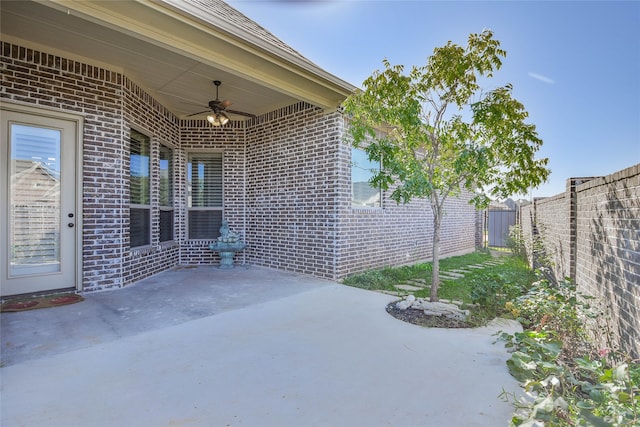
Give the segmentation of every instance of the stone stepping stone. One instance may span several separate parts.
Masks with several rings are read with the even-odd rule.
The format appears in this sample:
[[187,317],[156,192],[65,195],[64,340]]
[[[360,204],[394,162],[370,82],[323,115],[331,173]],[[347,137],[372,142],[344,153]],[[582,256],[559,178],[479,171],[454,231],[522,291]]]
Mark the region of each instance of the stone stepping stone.
[[421,290],[424,288],[410,285],[402,284],[404,285],[395,285],[395,288],[406,291],[416,291]]
[[482,265],[469,265],[468,268],[479,269],[483,269],[486,267]]
[[465,273],[463,273],[455,271],[446,271],[441,273],[442,274],[450,276],[457,278],[463,278]]
[[446,271],[449,273],[456,273],[461,275],[462,278],[465,274],[472,272],[470,270],[458,269],[453,269],[455,270]]

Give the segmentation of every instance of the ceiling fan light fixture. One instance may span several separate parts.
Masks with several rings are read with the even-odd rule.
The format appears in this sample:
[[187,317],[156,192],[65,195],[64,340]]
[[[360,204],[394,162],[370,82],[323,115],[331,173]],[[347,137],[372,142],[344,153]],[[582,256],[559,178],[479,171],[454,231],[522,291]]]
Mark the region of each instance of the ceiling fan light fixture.
[[216,112],[218,113],[214,113],[207,116],[207,121],[208,121],[214,126],[222,126],[228,123],[230,119],[229,118],[225,113],[221,112]]
[[[186,117],[190,117],[200,115],[206,112],[209,113],[206,118],[209,123],[214,126],[224,126],[231,120],[225,111],[225,109],[233,103],[227,100],[220,101],[218,91],[221,81],[215,80],[213,82],[216,87],[216,99],[209,101],[208,105],[210,110],[207,110],[187,115]],[[255,114],[232,110],[226,110],[231,114],[254,118],[256,118]]]

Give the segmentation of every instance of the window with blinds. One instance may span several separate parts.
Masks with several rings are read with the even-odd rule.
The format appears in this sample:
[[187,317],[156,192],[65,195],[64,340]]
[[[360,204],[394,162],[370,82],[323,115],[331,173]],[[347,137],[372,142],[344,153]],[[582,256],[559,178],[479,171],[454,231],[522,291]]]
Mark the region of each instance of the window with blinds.
[[193,152],[188,154],[187,175],[188,239],[203,239],[212,240],[217,238],[222,221],[223,205],[223,162],[222,153]]
[[170,241],[174,239],[174,219],[173,196],[173,149],[160,144],[159,155],[159,169],[160,173],[159,186],[159,238],[160,242]]
[[151,225],[150,216],[151,209],[150,202],[150,138],[147,136],[131,128],[130,133],[130,246],[133,247],[145,246],[150,244]]
[[[9,188],[8,194],[9,206],[6,208],[9,214],[9,238],[11,274],[18,274],[19,268],[25,266],[38,267],[37,272],[48,272],[59,271],[60,261],[61,175],[61,147],[62,135],[60,130],[10,123],[10,139]],[[30,273],[35,270],[23,270]]]

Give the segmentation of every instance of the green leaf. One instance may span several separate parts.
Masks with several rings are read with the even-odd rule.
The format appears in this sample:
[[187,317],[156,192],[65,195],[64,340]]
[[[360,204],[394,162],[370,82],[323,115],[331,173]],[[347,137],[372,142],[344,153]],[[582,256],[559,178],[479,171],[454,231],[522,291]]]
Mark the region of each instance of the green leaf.
[[584,409],[580,411],[580,415],[587,421],[588,421],[590,426],[591,425],[594,427],[611,427],[614,425],[608,422],[607,422],[602,418],[595,415],[588,410]]
[[578,401],[576,405],[579,409],[583,409],[590,410],[594,408],[595,406],[592,402],[583,400],[579,401]]
[[541,400],[534,405],[533,410],[533,415],[532,413],[533,418],[546,421],[550,419],[550,417],[554,410],[554,401],[551,396],[547,396]]
[[622,391],[618,393],[618,401],[622,403],[626,403],[630,402],[630,397],[631,397],[629,393]]

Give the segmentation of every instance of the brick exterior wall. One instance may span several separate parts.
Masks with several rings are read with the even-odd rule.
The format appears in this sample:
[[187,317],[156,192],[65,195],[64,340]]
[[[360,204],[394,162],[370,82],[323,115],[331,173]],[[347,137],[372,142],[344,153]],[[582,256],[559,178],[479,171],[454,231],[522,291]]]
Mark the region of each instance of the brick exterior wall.
[[[214,240],[188,240],[186,228],[186,164],[188,150],[215,150],[223,153],[224,215],[233,231],[238,232],[247,243],[247,249],[235,257],[238,262],[292,271],[330,279],[338,279],[363,269],[412,262],[429,258],[432,229],[430,211],[426,203],[417,201],[401,207],[384,197],[382,209],[355,209],[351,207],[350,148],[342,139],[344,122],[339,112],[329,113],[303,102],[269,113],[247,122],[232,122],[223,127],[213,128],[204,120],[180,120],[125,75],[65,58],[1,42],[2,80],[1,100],[9,102],[78,114],[84,118],[82,145],[82,289],[88,291],[124,286],[177,265],[217,264],[220,258],[207,248]],[[151,244],[142,248],[129,248],[129,133],[131,128],[148,135],[151,141]],[[478,245],[481,216],[467,203],[469,195],[449,201],[443,226],[441,251],[443,255],[472,251]],[[159,238],[159,148],[161,143],[174,149],[174,241],[160,243]]]
[[[174,115],[134,83],[127,78],[123,76],[123,93],[124,139],[119,141],[122,146],[122,159],[119,163],[123,165],[122,169],[116,170],[116,174],[121,174],[122,188],[123,221],[119,233],[123,236],[122,243],[122,284],[126,285],[175,266],[178,262],[180,253],[179,238],[172,242],[159,242],[159,224],[160,220],[159,203],[159,183],[160,179],[159,156],[159,148],[161,143],[174,148],[180,147],[180,130],[179,123]],[[151,137],[151,169],[150,177],[151,231],[151,243],[148,247],[130,249],[129,237],[129,217],[127,208],[129,203],[129,128],[134,128]],[[183,189],[177,175],[173,185],[176,190]]]
[[[432,259],[433,217],[428,200],[414,200],[406,205],[399,205],[389,198],[389,192],[383,193],[382,208],[351,207],[350,186],[347,191],[342,191],[343,197],[339,216],[340,224],[337,245],[338,259],[337,276],[341,278],[366,269],[408,264]],[[464,194],[459,198],[449,199],[445,204],[446,213],[441,226],[441,234],[440,253],[442,257],[471,252],[477,248],[477,228],[482,225],[481,213],[468,203],[471,198],[471,194]],[[349,155],[351,148],[347,146],[345,156]]]
[[326,115],[322,110],[305,103],[300,103],[262,117],[247,132],[247,209],[248,239],[247,259],[248,263],[328,278],[335,278],[335,257],[334,244],[336,231],[335,204],[337,189],[335,185],[336,154],[341,136],[337,124],[340,116],[336,113]]
[[[397,265],[401,265],[430,260],[432,255],[433,217],[430,205],[427,200],[414,199],[408,204],[398,204],[390,198],[391,190],[382,193],[381,208],[353,207],[351,199],[351,146],[343,140],[339,152],[339,167],[337,174],[338,197],[337,202],[339,226],[336,251],[338,261],[336,275],[340,278],[368,269]],[[468,203],[472,197],[471,193],[463,192],[459,198],[449,198],[445,205],[445,214],[441,227],[440,256],[444,257],[471,252],[480,247],[483,224],[483,214]]]
[[124,154],[122,142],[124,123],[122,107],[123,97],[123,79],[120,74],[71,60],[7,43],[1,41],[2,53],[2,99],[53,110],[75,113],[84,117],[83,144],[82,160],[83,164],[83,224],[83,281],[85,288],[89,290],[122,285],[123,265],[123,248],[122,223],[124,214],[123,199],[123,188]]
[[[607,176],[596,178],[573,178],[567,181],[567,192],[548,199],[538,200],[533,207],[527,207],[522,210],[523,218],[535,217],[538,224],[542,224],[546,230],[545,243],[558,272],[575,280],[579,290],[595,297],[607,315],[598,319],[592,330],[600,345],[607,346],[607,337],[599,331],[608,320],[614,343],[638,357],[640,353],[640,164]],[[526,237],[531,238],[531,227],[526,227],[523,220],[523,230]]]
[[[223,218],[228,221],[230,230],[239,233],[243,239],[251,246],[251,240],[247,241],[246,223],[244,206],[246,201],[245,190],[245,169],[244,165],[245,149],[245,136],[246,130],[241,122],[231,122],[223,127],[213,127],[205,120],[186,120],[182,123],[180,159],[176,162],[179,167],[175,175],[174,187],[181,189],[180,196],[176,195],[176,200],[186,200],[186,175],[187,153],[191,151],[214,151],[223,153],[223,191],[224,195]],[[177,233],[177,240],[181,242],[180,265],[203,265],[219,263],[219,256],[209,249],[209,245],[215,242],[215,238],[208,240],[187,240],[186,219],[187,215],[186,204],[183,202],[178,204],[179,212],[176,217],[176,224],[180,224],[180,229]],[[236,262],[242,263],[246,261],[244,254],[240,252],[236,257]]]

